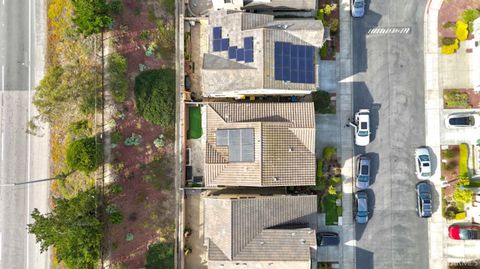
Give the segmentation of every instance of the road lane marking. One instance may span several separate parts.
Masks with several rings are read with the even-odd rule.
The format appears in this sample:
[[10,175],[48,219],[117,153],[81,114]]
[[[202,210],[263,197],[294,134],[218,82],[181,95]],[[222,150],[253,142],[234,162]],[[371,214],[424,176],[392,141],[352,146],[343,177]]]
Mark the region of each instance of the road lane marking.
[[373,28],[370,28],[367,33],[367,35],[376,35],[395,34],[406,34],[410,33],[411,29],[410,27],[377,27]]
[[2,65],[1,73],[2,85],[2,92],[4,92],[5,88],[5,77],[4,70],[5,72],[5,67],[6,66]]
[[0,231],[0,262],[2,258],[2,234]]
[[1,159],[3,162],[4,158],[4,133],[2,129],[1,136]]
[[[31,4],[32,0],[28,0],[28,113],[27,118],[30,122],[31,114],[31,48],[32,50],[31,43],[31,37],[32,31],[31,27],[32,21],[32,13]],[[27,148],[28,146],[27,153],[27,179],[30,180],[31,178],[30,164],[31,158],[30,160],[31,152],[31,135],[27,134]],[[26,269],[30,269],[29,263],[29,259],[30,253],[29,249],[30,233],[26,230]],[[27,184],[27,206],[26,223],[30,223],[30,184]]]

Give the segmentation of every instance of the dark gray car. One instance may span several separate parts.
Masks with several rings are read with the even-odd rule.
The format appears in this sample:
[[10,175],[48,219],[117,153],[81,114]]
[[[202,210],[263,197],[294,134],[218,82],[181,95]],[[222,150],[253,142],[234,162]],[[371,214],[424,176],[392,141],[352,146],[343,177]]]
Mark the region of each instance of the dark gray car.
[[358,159],[357,168],[356,187],[359,189],[366,189],[369,187],[370,179],[370,173],[371,161],[369,157],[365,156],[362,156]]
[[416,186],[417,198],[417,211],[419,216],[423,218],[426,218],[431,217],[432,213],[432,202],[431,185],[427,182],[429,181],[421,181],[423,182],[419,182]]
[[368,196],[366,192],[364,191],[359,191],[355,193],[355,218],[356,222],[360,224],[364,224],[368,222],[369,218],[368,203]]
[[318,232],[316,235],[317,241],[317,245],[320,246],[334,246],[339,244],[339,237],[337,233],[331,232]]

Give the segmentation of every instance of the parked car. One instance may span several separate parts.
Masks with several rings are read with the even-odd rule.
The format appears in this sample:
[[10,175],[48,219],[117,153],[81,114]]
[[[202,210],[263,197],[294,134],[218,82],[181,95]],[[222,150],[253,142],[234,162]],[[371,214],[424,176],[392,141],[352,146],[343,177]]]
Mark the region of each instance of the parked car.
[[338,234],[333,232],[319,232],[316,234],[317,242],[317,246],[334,246],[338,245],[340,241],[339,238]]
[[356,187],[360,189],[365,189],[369,187],[370,179],[370,173],[371,161],[369,157],[367,156],[362,156],[358,158],[357,171],[356,183]]
[[424,147],[420,147],[415,150],[415,162],[416,172],[417,178],[422,180],[429,179],[431,176],[432,171],[431,168],[431,164],[429,150]]
[[365,1],[363,0],[352,0],[351,11],[352,16],[357,18],[362,17],[364,16],[365,10]]
[[451,225],[448,229],[450,238],[456,240],[480,240],[480,225],[471,223],[468,224],[463,225],[455,224]]
[[355,115],[355,121],[357,128],[356,127],[355,141],[356,145],[361,146],[365,146],[369,144],[370,142],[370,111],[367,109],[360,109]]
[[432,216],[432,202],[431,185],[427,182],[429,181],[421,181],[423,182],[419,182],[416,186],[417,200],[417,212],[419,216],[423,218],[427,218]]
[[457,114],[452,114],[448,115],[445,121],[445,124],[447,128],[461,128],[472,127],[477,128],[475,127],[480,127],[480,115],[477,113],[455,113]]
[[357,191],[355,194],[355,218],[356,222],[360,224],[364,224],[368,222],[369,217],[368,204],[368,196],[366,192],[364,191]]

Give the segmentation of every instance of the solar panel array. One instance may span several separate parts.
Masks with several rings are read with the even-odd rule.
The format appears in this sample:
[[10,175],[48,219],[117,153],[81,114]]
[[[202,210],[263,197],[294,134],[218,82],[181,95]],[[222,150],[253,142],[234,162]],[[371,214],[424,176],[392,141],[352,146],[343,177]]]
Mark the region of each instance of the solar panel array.
[[243,128],[241,129],[218,129],[216,132],[216,142],[217,146],[228,146],[229,154],[229,162],[254,162],[254,136],[252,128]]
[[274,69],[275,80],[280,80],[288,82],[301,83],[315,83],[314,68],[314,46],[295,45],[287,42],[275,42],[274,53],[275,71]]
[[253,37],[246,37],[242,40],[244,41],[243,48],[236,46],[229,46],[229,38],[222,38],[222,27],[213,27],[213,51],[215,52],[224,51],[228,51],[228,57],[230,60],[243,61],[246,63],[250,63],[254,61],[253,46]]

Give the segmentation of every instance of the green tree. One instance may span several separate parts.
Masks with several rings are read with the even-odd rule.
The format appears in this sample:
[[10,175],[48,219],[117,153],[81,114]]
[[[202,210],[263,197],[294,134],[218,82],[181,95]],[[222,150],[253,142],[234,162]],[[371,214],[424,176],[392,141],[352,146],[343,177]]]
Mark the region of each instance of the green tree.
[[79,32],[87,36],[93,34],[101,32],[101,30],[107,27],[113,23],[113,19],[108,12],[112,10],[108,5],[105,0],[71,0],[74,7],[75,14],[72,20],[77,26]]
[[155,124],[164,126],[172,124],[175,118],[175,71],[172,69],[160,69],[158,70],[147,70],[138,75],[135,80],[135,97],[137,109],[140,115],[144,117],[147,120]]
[[107,70],[110,75],[110,87],[113,97],[116,102],[123,102],[127,98],[128,92],[127,66],[127,59],[121,55],[117,53],[113,53],[108,56],[108,66]]
[[66,162],[69,167],[74,170],[78,170],[87,173],[93,172],[102,162],[102,149],[100,145],[96,141],[95,137],[90,137],[72,141],[67,147],[66,158]]
[[149,246],[147,256],[147,260],[146,269],[169,268],[174,268],[174,245],[169,243],[156,243]]
[[79,192],[77,196],[71,199],[55,199],[55,206],[51,213],[42,214],[35,208],[31,215],[35,223],[28,224],[28,229],[29,233],[35,234],[37,240],[40,244],[42,253],[50,247],[55,247],[57,258],[65,263],[69,268],[88,269],[96,268],[97,263],[100,251],[102,236],[102,224],[96,215],[96,204],[95,191],[93,189],[82,192]]

